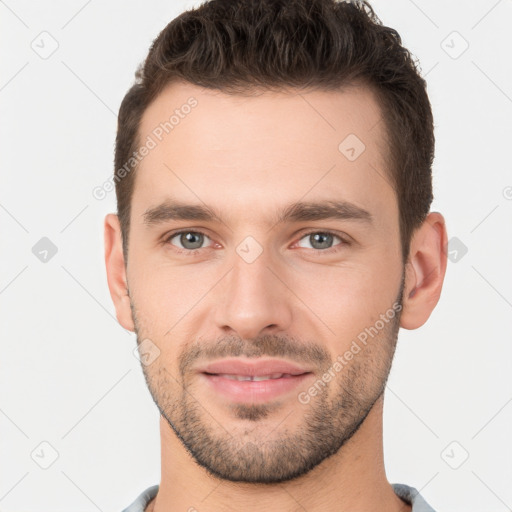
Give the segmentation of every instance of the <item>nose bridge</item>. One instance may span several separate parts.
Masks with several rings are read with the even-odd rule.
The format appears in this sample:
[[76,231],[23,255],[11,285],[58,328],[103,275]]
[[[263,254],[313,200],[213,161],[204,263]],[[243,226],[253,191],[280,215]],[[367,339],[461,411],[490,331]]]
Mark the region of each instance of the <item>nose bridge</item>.
[[271,251],[264,248],[253,237],[247,237],[236,248],[230,260],[231,270],[226,276],[220,291],[221,296],[216,306],[216,322],[218,327],[225,330],[232,329],[240,336],[244,338],[254,338],[261,334],[263,330],[271,328],[278,330],[286,329],[291,321],[291,311],[286,287],[276,275],[278,262],[273,260]]

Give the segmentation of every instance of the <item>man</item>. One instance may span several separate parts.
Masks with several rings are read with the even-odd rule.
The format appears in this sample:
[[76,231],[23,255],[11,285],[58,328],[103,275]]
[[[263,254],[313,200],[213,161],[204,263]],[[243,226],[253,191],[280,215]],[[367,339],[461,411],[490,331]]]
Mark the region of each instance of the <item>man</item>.
[[105,218],[105,255],[109,287],[120,325],[136,333],[145,379],[161,415],[161,483],[146,490],[126,511],[348,511],[423,512],[432,510],[413,486],[388,483],[383,462],[382,420],[384,391],[400,327],[414,330],[426,322],[439,299],[446,268],[446,227],[441,213],[429,212],[432,196],[431,169],[434,152],[433,118],[424,82],[396,32],[382,25],[368,4],[314,0],[212,0],[177,17],[160,33],[120,108],[115,160],[118,212]]

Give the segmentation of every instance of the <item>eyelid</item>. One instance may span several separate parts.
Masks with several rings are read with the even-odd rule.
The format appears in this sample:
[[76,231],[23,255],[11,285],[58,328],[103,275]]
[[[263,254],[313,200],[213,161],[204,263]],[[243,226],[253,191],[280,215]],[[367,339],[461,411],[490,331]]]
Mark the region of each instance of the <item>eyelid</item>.
[[[294,242],[293,247],[303,238],[311,234],[316,233],[327,234],[332,235],[340,239],[341,243],[330,248],[321,250],[322,249],[308,249],[317,255],[326,254],[331,254],[342,248],[340,247],[351,245],[350,237],[335,230],[316,228],[311,228],[305,232],[300,232],[295,235],[300,237]],[[162,243],[171,245],[170,240],[177,236],[184,233],[195,233],[200,234],[212,240],[210,236],[206,232],[201,229],[193,229],[189,228],[187,229],[180,229],[164,235]],[[173,246],[174,250],[181,254],[193,255],[203,249],[207,249],[208,247],[188,250]]]

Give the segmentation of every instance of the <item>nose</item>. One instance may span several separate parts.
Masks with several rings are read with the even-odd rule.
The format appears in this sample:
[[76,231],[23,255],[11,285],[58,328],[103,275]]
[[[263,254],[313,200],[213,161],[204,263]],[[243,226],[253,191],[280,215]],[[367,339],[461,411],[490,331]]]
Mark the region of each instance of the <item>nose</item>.
[[232,258],[233,266],[218,286],[215,309],[215,321],[218,328],[228,334],[235,334],[244,339],[252,339],[272,332],[276,333],[288,329],[292,321],[292,305],[293,295],[286,285],[286,279],[279,270],[279,266],[272,262],[268,253],[264,250],[254,261],[248,262],[236,252]]

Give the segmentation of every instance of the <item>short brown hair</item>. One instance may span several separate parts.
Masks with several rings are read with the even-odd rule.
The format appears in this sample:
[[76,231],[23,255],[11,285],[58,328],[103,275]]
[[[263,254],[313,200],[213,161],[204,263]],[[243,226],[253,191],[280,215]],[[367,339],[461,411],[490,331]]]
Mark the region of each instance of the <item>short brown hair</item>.
[[126,163],[139,145],[138,132],[143,113],[163,88],[173,82],[182,81],[231,94],[242,94],[255,89],[280,89],[291,88],[326,90],[341,90],[341,86],[366,85],[376,93],[382,111],[389,148],[388,176],[396,192],[400,214],[400,232],[403,262],[407,261],[412,234],[428,214],[432,200],[432,165],[434,154],[433,118],[424,80],[421,76],[409,51],[403,47],[397,31],[383,25],[368,3],[330,0],[210,0],[178,16],[167,25],[153,42],[146,59],[136,72],[136,80],[125,96],[119,110],[115,154],[117,210],[121,227],[124,257],[127,262],[131,199],[133,194],[135,171],[126,173]]

